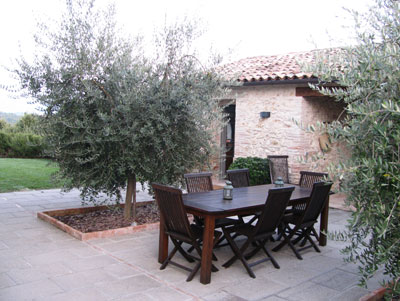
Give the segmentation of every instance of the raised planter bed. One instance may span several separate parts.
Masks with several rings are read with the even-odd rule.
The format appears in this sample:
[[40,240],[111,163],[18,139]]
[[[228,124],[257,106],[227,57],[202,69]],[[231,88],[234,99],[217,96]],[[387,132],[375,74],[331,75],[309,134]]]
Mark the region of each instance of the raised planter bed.
[[359,299],[359,301],[380,301],[384,300],[384,296],[386,292],[387,288],[385,287],[381,287],[364,296]]
[[[62,216],[78,214],[82,214],[94,211],[103,210],[107,209],[107,206],[98,206],[94,207],[77,208],[56,210],[40,212],[37,213],[37,217],[51,224],[74,237],[82,241],[98,238],[104,238],[128,234],[132,234],[133,233],[151,229],[157,229],[159,226],[159,222],[139,225],[107,230],[85,233],[73,228],[66,224],[56,219],[55,217]],[[138,202],[137,205],[138,207],[150,204],[155,201],[148,201],[146,202]]]

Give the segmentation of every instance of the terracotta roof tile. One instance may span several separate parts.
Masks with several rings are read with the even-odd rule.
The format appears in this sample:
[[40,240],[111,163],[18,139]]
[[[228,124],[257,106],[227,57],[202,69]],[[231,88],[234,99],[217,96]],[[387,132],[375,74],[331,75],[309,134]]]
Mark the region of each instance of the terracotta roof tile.
[[333,54],[337,52],[338,48],[333,49],[313,50],[312,51],[291,53],[281,55],[261,56],[247,58],[220,66],[216,71],[221,73],[226,77],[230,79],[235,79],[242,82],[254,82],[288,80],[316,78],[310,73],[302,72],[300,64],[305,63],[310,63],[314,61],[318,54]]

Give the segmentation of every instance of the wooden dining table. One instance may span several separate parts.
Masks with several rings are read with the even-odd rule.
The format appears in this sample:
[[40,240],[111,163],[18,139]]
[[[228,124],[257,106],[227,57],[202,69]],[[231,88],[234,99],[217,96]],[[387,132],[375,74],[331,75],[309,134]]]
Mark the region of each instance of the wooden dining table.
[[[185,208],[187,212],[204,218],[204,224],[203,243],[201,261],[200,283],[207,284],[211,282],[212,251],[213,249],[213,237],[215,225],[215,219],[224,217],[251,214],[258,212],[262,209],[265,204],[268,194],[269,189],[274,188],[274,184],[263,185],[235,188],[233,190],[233,200],[223,200],[223,190],[215,190],[206,192],[183,194],[183,200]],[[311,193],[311,189],[289,184],[285,184],[285,186],[294,186],[295,188],[289,202],[289,207],[298,203],[303,202],[309,198]],[[162,219],[160,222],[159,250],[158,262],[162,263],[168,256],[168,237],[165,233]],[[328,223],[329,198],[321,214],[319,246],[326,246],[326,234]]]

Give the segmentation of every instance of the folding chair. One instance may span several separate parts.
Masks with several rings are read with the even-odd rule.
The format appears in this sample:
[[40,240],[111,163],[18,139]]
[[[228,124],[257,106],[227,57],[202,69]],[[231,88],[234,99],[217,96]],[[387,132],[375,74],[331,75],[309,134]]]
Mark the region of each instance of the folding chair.
[[[282,221],[283,223],[283,229],[282,235],[284,239],[280,244],[273,249],[273,251],[277,251],[287,244],[293,251],[298,259],[303,259],[300,252],[311,247],[313,247],[317,253],[321,251],[312,239],[310,235],[313,234],[318,241],[319,237],[313,225],[318,222],[318,217],[326,204],[332,184],[331,182],[317,182],[313,184],[312,192],[309,200],[305,202],[305,210],[291,213],[284,216]],[[295,245],[302,239],[301,248],[296,248]],[[304,246],[307,240],[311,243],[307,246]],[[296,238],[292,240],[296,234]]]
[[[244,168],[246,169],[242,169],[228,170],[226,171],[228,180],[232,182],[232,186],[235,188],[246,187],[250,186],[249,168]],[[253,223],[258,217],[259,213],[257,213],[247,222],[249,223]],[[238,218],[243,222],[244,222],[243,218],[247,215],[242,215]]]
[[235,188],[243,187],[247,187],[250,186],[249,171],[249,169],[245,168],[245,169],[226,170],[228,180],[232,182],[232,186]]
[[212,177],[212,173],[210,172],[203,172],[201,173],[192,173],[184,174],[185,182],[186,182],[187,190],[189,193],[200,192],[212,191],[213,190]]
[[[212,172],[203,172],[201,173],[192,173],[184,174],[184,178],[186,183],[188,193],[204,192],[213,190],[212,177]],[[241,221],[236,219],[226,218],[217,218],[215,221],[215,228],[219,228],[236,224],[240,223]],[[202,218],[194,216],[195,223],[200,227],[204,227],[204,223]],[[221,243],[224,239],[223,235],[215,245],[219,247],[226,245]],[[192,252],[194,248],[192,246],[187,252]],[[215,255],[213,259],[216,259]]]
[[[280,223],[285,210],[294,189],[294,187],[287,187],[283,188],[274,188],[269,190],[265,205],[255,226],[248,223],[234,226],[227,228],[223,228],[224,234],[229,243],[230,246],[235,255],[225,263],[222,265],[226,268],[230,266],[238,259],[241,261],[251,278],[257,278],[251,268],[251,267],[266,261],[271,260],[271,261],[275,268],[280,269],[279,265],[266,248],[265,245],[275,232],[275,230]],[[248,237],[243,245],[239,248],[233,239],[232,234],[234,233]],[[257,254],[262,249],[266,255],[266,257],[249,264],[247,260]],[[255,248],[250,252],[246,254],[244,253],[251,244],[255,243]]]
[[[308,171],[300,171],[300,177],[299,186],[301,187],[312,188],[314,183],[323,181],[328,177],[327,173],[314,172]],[[306,203],[299,203],[301,204],[294,205],[292,210],[290,211],[294,211],[298,213],[299,213],[305,210],[305,207]],[[285,213],[289,213],[288,211]]]
[[[203,235],[203,229],[195,225],[190,225],[182,200],[182,191],[179,189],[154,183],[152,185],[157,203],[164,222],[165,233],[169,236],[174,245],[174,249],[169,254],[166,259],[162,264],[160,268],[162,270],[169,264],[171,264],[190,272],[190,273],[186,281],[191,281],[199,269],[200,268],[201,260],[200,260],[202,251],[199,243]],[[198,261],[195,266],[191,269],[171,260],[178,251],[187,261],[191,262]],[[196,257],[186,252],[182,247],[183,242],[192,245],[200,257]],[[218,240],[222,233],[218,231],[214,231],[214,243]],[[212,271],[218,271],[218,269],[212,264]]]

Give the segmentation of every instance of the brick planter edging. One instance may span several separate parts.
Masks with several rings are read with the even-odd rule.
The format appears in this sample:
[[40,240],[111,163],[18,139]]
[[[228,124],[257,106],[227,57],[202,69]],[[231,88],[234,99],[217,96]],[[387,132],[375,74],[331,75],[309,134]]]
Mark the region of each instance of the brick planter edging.
[[387,289],[386,287],[382,287],[378,289],[377,289],[366,295],[360,298],[359,301],[377,301],[382,300],[383,297]]
[[[38,218],[51,224],[74,237],[82,241],[98,238],[104,238],[118,236],[127,234],[131,234],[142,231],[155,229],[159,228],[159,222],[134,226],[130,226],[121,228],[85,233],[81,232],[58,220],[53,216],[60,216],[85,213],[93,211],[102,210],[107,208],[107,206],[99,206],[95,207],[76,208],[56,210],[40,212],[36,213]],[[142,206],[153,202],[148,200],[147,202],[143,202],[137,203],[137,206]]]

